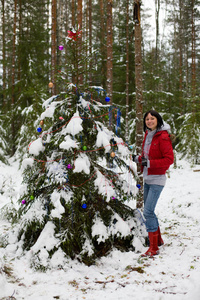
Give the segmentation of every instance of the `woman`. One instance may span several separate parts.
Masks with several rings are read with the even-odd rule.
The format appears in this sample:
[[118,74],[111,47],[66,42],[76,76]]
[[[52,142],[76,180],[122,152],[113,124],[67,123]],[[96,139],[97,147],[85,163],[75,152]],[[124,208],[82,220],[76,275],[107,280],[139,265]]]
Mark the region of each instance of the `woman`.
[[173,150],[172,145],[168,131],[170,130],[170,126],[168,124],[164,123],[162,118],[159,113],[153,110],[149,110],[144,116],[143,122],[144,130],[145,134],[142,146],[142,155],[139,156],[133,155],[133,160],[137,163],[141,163],[142,167],[144,184],[144,215],[146,227],[148,233],[150,245],[149,249],[141,256],[153,256],[158,254],[159,250],[158,246],[160,246],[164,243],[161,237],[159,225],[157,217],[154,213],[157,202],[165,184],[166,180],[166,172],[174,160]]

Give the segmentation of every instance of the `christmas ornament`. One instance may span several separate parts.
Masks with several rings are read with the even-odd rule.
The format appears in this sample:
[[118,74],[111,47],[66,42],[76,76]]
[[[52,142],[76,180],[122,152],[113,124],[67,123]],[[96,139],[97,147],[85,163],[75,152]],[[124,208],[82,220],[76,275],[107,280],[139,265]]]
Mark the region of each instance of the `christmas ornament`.
[[141,185],[140,184],[136,184],[136,186],[139,190],[141,187]]
[[116,123],[116,134],[118,134],[118,129],[120,128],[121,124],[121,119],[120,121],[121,117],[121,112],[119,108],[117,112]]
[[65,119],[61,116],[58,118],[61,120]]
[[26,200],[22,200],[21,204],[22,202],[22,204],[26,204]]
[[83,150],[86,151],[87,150],[87,146],[83,146]]
[[106,114],[105,119],[108,120],[109,118],[108,114],[107,116]]
[[41,126],[45,125],[44,124],[44,120],[41,120],[40,123]]
[[107,95],[105,98],[106,103],[107,102],[111,101],[110,100],[110,99]]
[[69,169],[73,168],[72,167],[71,164],[68,164],[67,167]]
[[30,197],[30,200],[34,200],[34,196],[32,194]]
[[48,88],[52,88],[53,87],[53,83],[51,81],[48,86],[50,87]]
[[115,156],[115,152],[111,152],[110,155],[113,159]]
[[88,208],[87,207],[87,204],[83,204],[82,207],[84,209]]
[[38,127],[37,130],[39,133],[42,132],[42,128],[40,127]]
[[77,31],[79,30],[75,31],[68,30],[67,33],[68,31],[68,37],[69,39],[73,39],[74,41],[78,40],[76,39],[81,37],[81,35],[82,31]]
[[59,50],[63,50],[64,46],[63,48],[63,45],[60,45],[59,48]]

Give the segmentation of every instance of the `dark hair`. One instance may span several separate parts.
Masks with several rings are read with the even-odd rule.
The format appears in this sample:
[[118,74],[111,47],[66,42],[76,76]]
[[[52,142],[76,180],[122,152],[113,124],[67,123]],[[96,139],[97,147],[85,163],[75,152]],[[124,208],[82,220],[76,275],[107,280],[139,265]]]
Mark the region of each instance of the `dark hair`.
[[161,116],[157,111],[153,110],[149,110],[149,111],[145,113],[143,120],[143,129],[145,133],[148,128],[146,125],[146,124],[145,120],[147,116],[149,113],[153,116],[157,118],[157,129],[158,129],[162,128],[160,127],[164,125],[163,120]]

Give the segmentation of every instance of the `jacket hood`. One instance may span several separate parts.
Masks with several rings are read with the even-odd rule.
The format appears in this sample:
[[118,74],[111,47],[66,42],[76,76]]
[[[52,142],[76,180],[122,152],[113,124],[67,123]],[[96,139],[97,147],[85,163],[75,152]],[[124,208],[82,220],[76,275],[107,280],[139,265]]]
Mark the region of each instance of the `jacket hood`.
[[163,120],[163,125],[161,127],[158,131],[166,131],[170,132],[171,128],[169,124],[168,124],[164,121]]

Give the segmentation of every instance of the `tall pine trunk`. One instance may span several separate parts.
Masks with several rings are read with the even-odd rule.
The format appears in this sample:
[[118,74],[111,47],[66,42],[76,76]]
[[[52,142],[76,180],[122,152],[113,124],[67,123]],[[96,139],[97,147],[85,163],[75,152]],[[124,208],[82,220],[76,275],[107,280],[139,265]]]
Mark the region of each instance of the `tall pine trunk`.
[[125,138],[127,142],[128,140],[129,134],[128,127],[128,123],[129,103],[129,0],[127,0],[126,3],[126,125]]
[[112,19],[112,10],[113,2],[112,0],[108,0],[107,5],[107,94],[110,99],[110,104],[112,104],[113,92],[113,38]]
[[105,32],[104,15],[104,1],[102,0],[100,0],[100,24],[101,32],[100,30],[101,42],[101,58],[102,56],[101,63],[101,79],[102,85],[105,89],[106,87],[106,55],[105,38]]
[[[143,138],[143,94],[142,73],[142,58],[141,43],[142,37],[141,33],[140,14],[140,9],[141,1],[136,0],[134,3],[134,8],[135,30],[135,74],[136,96],[136,151],[137,153],[141,153],[142,144]],[[138,193],[137,204],[137,208],[141,208],[143,204],[143,197],[142,192]],[[140,184],[141,188],[140,190],[143,191],[143,180],[141,172],[140,166],[138,163],[138,168],[139,180],[138,184]]]
[[5,98],[6,82],[6,45],[5,28],[5,2],[6,1],[2,0],[2,28],[3,34],[2,38],[3,46],[2,44],[3,48],[3,52],[2,54],[3,60],[3,106],[5,106]]
[[156,71],[158,71],[158,67],[157,65],[159,61],[159,20],[160,4],[160,0],[155,0],[155,10],[156,26],[156,50],[155,57]]
[[56,29],[57,11],[57,2],[56,0],[52,0],[52,26],[51,39],[52,37],[51,46],[51,80],[53,84],[52,90],[52,94],[55,95],[56,93],[56,58],[57,60],[56,53],[57,52],[56,49],[57,44],[56,41]]
[[192,90],[193,106],[193,110],[195,110],[195,104],[196,86],[196,57],[195,40],[195,25],[194,8],[194,0],[192,0],[192,12],[191,16],[192,34],[192,73],[191,84]]
[[16,36],[17,18],[17,0],[15,0],[14,5],[14,12],[13,29],[13,41],[12,58],[12,97],[11,101],[12,109],[12,125],[11,123],[12,131],[12,155],[14,155],[15,151],[15,122],[14,113],[15,95],[15,75],[16,71],[15,67],[16,55]]
[[179,91],[180,97],[179,95],[180,111],[182,115],[183,113],[183,105],[182,101],[183,91],[183,39],[183,26],[182,21],[183,23],[182,16],[182,10],[183,10],[182,6],[182,2],[183,1],[179,0],[179,42],[178,40],[179,44]]
[[[92,0],[88,0],[88,7],[89,21],[88,19],[89,23],[89,58],[90,56],[89,65],[89,70],[92,70],[92,58],[91,60],[92,54]],[[89,72],[89,83],[92,84],[92,72]]]
[[[82,34],[81,34],[79,39],[78,40],[78,61],[79,59],[78,68],[78,83],[81,87],[83,84],[83,71],[82,50]],[[78,24],[78,30],[82,30],[82,0],[78,0],[77,14]]]

